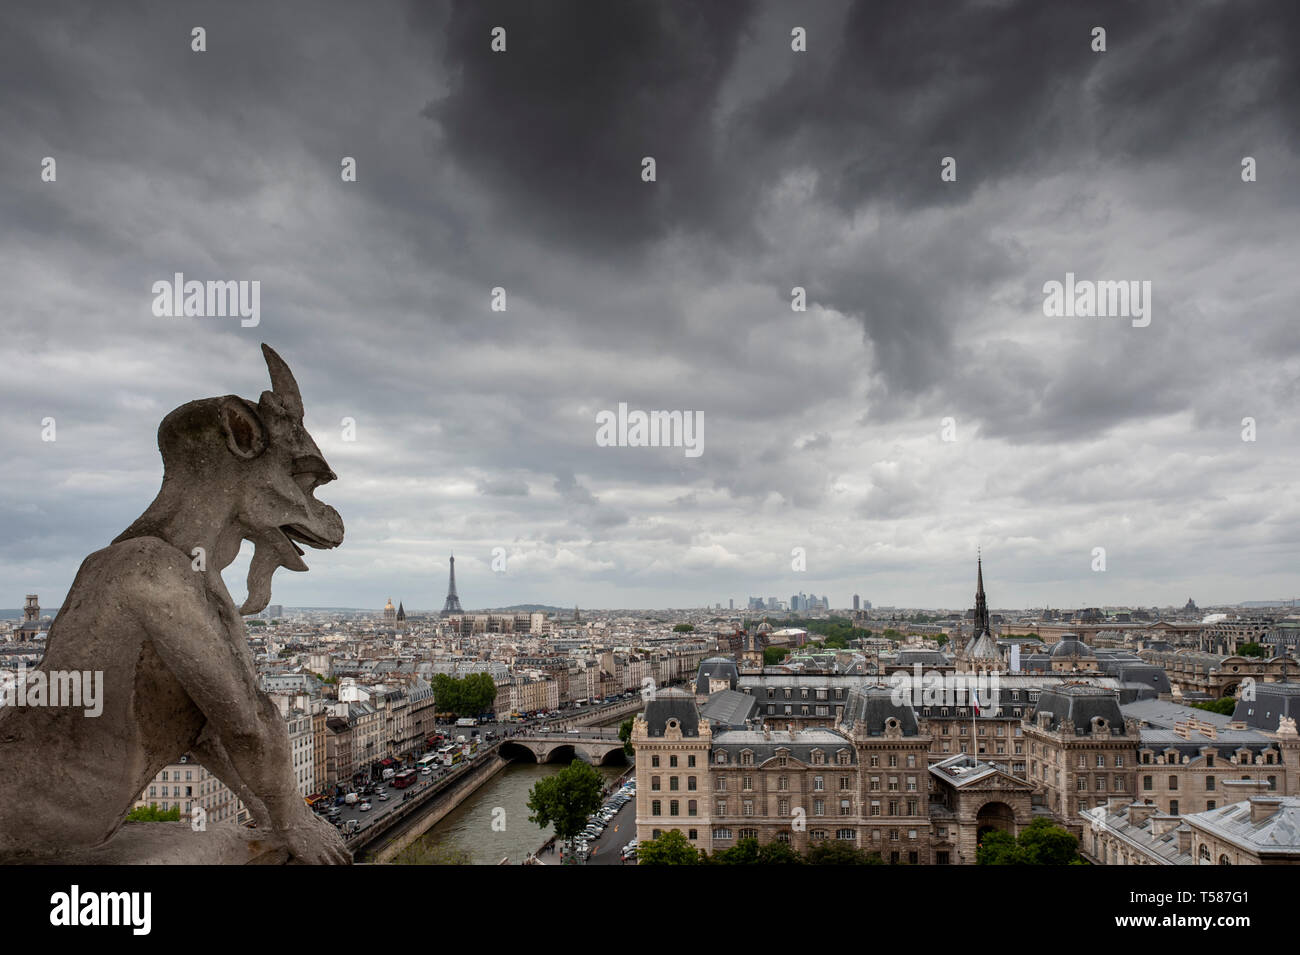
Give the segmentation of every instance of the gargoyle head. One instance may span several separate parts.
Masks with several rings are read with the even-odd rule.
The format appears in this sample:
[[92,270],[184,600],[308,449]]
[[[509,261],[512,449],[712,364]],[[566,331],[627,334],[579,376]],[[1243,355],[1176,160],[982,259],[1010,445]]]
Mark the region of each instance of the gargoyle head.
[[150,532],[175,508],[211,506],[213,497],[221,500],[222,522],[233,523],[240,538],[253,542],[255,549],[248,575],[248,596],[239,611],[244,614],[258,613],[269,603],[271,578],[277,567],[306,572],[299,543],[318,549],[338,547],[344,537],[343,522],[335,509],[315,499],[314,489],[336,478],[303,423],[304,408],[298,386],[288,366],[272,348],[261,345],[271,379],[271,390],[263,392],[257,404],[233,395],[190,402],[167,414],[159,428],[158,441],[164,464],[164,485],[154,505],[122,538]]

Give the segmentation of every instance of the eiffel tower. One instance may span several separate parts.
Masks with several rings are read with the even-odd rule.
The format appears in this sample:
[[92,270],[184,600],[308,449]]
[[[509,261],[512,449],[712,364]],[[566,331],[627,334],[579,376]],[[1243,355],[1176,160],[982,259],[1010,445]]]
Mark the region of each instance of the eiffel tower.
[[454,566],[454,556],[450,556],[450,568],[448,592],[441,614],[442,618],[453,615],[461,615],[463,612],[459,600],[456,589]]

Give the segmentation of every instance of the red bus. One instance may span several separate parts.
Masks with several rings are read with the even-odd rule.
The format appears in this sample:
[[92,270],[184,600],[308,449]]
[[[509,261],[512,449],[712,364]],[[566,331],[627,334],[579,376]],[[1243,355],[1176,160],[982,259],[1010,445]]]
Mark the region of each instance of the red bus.
[[409,787],[417,781],[418,775],[416,771],[412,769],[408,769],[397,773],[390,783],[396,789],[401,789]]

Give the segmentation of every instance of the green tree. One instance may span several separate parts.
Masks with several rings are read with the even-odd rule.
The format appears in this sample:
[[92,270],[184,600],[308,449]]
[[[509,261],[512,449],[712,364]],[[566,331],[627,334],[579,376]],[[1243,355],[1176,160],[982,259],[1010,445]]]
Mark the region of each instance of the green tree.
[[1022,865],[1029,864],[1026,855],[1012,835],[1000,830],[994,830],[984,834],[979,843],[977,850],[977,865]]
[[1239,645],[1237,653],[1242,656],[1261,658],[1268,658],[1272,655],[1267,648],[1257,642],[1250,642]]
[[679,830],[673,829],[662,833],[659,838],[640,843],[637,853],[638,865],[695,865],[701,863],[701,854],[689,842]]
[[763,653],[765,665],[774,665],[782,661],[788,655],[789,651],[786,647],[771,646],[764,649]]
[[626,756],[631,757],[635,756],[635,749],[630,741],[632,732],[634,725],[635,717],[629,717],[620,724],[619,729],[619,737],[623,742],[623,748]]
[[787,843],[779,840],[774,840],[760,846],[758,853],[758,864],[763,865],[790,864],[804,864],[804,858]]
[[559,839],[570,840],[585,828],[588,816],[602,805],[603,780],[599,773],[588,764],[576,759],[568,767],[537,782],[530,792],[527,805],[532,812],[529,817],[530,821],[542,828],[552,824]]
[[474,716],[492,709],[496,698],[496,683],[488,672],[467,675],[462,678],[455,678],[447,674],[435,674],[432,685],[438,712],[469,716]]
[[688,633],[694,631],[694,626],[688,623],[683,623],[673,626],[673,632],[678,633]]
[[718,851],[713,854],[712,861],[717,864],[730,865],[752,865],[758,863],[760,846],[757,840],[752,838],[746,838],[740,840],[733,846],[725,850]]
[[1078,844],[1077,838],[1048,819],[1040,817],[1034,820],[1017,838],[1001,830],[988,831],[981,839],[977,852],[977,865],[1062,865],[1077,864],[1080,860],[1077,850]]
[[850,841],[838,840],[823,840],[816,843],[808,850],[806,857],[808,864],[817,865],[853,865],[884,864],[877,854],[873,857],[858,849]]
[[1029,865],[1069,865],[1078,859],[1078,839],[1066,830],[1053,824],[1050,820],[1041,817],[1034,820],[1020,835],[1018,839],[1019,844],[1027,854]]
[[1199,702],[1191,704],[1194,707],[1198,708],[1222,715],[1229,715],[1234,714],[1237,702],[1235,698],[1231,696],[1227,696],[1217,700]]
[[181,811],[179,806],[169,810],[160,810],[156,803],[151,803],[147,806],[135,807],[126,816],[126,822],[156,822],[179,821],[181,817]]
[[937,644],[940,648],[944,647],[949,641],[948,635],[944,633],[941,633],[934,637]]

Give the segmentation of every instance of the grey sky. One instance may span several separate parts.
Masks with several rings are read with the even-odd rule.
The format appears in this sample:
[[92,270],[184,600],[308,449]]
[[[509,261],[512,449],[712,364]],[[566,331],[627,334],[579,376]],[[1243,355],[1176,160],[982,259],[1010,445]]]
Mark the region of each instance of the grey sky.
[[[0,277],[6,363],[0,382],[0,605],[61,601],[82,558],[124,529],[153,498],[162,471],[153,439],[161,416],[189,398],[264,389],[258,342],[273,344],[299,376],[312,432],[341,479],[318,492],[344,515],[348,537],[339,551],[309,554],[310,574],[278,574],[273,601],[287,604],[440,607],[451,550],[467,608],[534,601],[589,606],[684,606],[804,592],[902,605],[969,605],[976,545],[983,547],[991,602],[1000,607],[1232,601],[1294,595],[1298,562],[1299,255],[1300,15],[1291,3],[722,3],[573,3],[7,5],[0,14]],[[151,285],[173,276],[261,281],[261,326],[242,329],[236,319],[154,317]],[[1153,319],[1043,317],[1043,284],[1069,272],[1082,279],[1151,280]],[[702,411],[706,449],[597,447],[595,414],[618,406]],[[793,26],[808,28],[808,53],[790,51]],[[341,157],[357,158],[358,182],[340,181]],[[207,28],[207,53],[190,51],[191,27]],[[656,157],[658,182],[641,182],[641,157]],[[507,52],[490,52],[490,29],[506,27]],[[808,311],[790,311],[793,285],[807,288]],[[1091,27],[1107,28],[1107,52],[1091,52]],[[958,181],[940,182],[942,157],[956,157]],[[1258,160],[1258,182],[1241,182],[1242,157]],[[495,546],[510,554],[505,575],[489,570]],[[57,159],[57,183],[41,182],[42,157]],[[507,289],[508,311],[489,310],[494,286]],[[1107,548],[1107,572],[1091,572],[1093,547]],[[791,548],[806,548],[807,572],[791,571]],[[40,440],[44,417],[57,419],[57,442]],[[1240,440],[1245,416],[1257,419],[1258,441]],[[342,418],[356,418],[357,441],[342,441]],[[941,419],[951,416],[958,440],[940,440]]]

